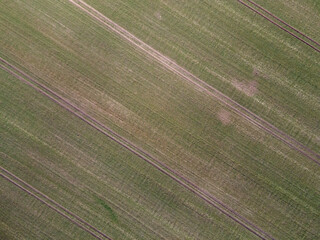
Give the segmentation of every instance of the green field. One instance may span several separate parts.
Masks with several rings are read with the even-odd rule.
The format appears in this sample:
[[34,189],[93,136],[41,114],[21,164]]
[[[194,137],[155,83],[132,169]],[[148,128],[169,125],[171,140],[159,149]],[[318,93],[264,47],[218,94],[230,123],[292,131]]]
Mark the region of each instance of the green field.
[[[278,29],[262,18],[251,12],[236,1],[205,1],[201,4],[196,1],[152,1],[152,5],[147,1],[110,1],[88,0],[87,2],[107,16],[143,40],[191,71],[199,77],[230,96],[240,103],[246,106],[277,126],[287,131],[294,137],[315,150],[319,150],[319,91],[320,85],[319,76],[320,72],[319,67],[320,62],[318,53],[307,47],[286,33]],[[312,21],[305,19],[305,24],[292,24],[303,30],[308,26],[308,34],[319,41],[320,35],[318,30],[320,26],[319,5],[315,8],[313,1],[287,1],[283,2],[294,2],[305,10],[298,15],[293,11],[293,15],[302,18],[301,13],[306,18],[307,13],[312,16]],[[253,82],[257,82],[258,89],[254,95],[249,97],[235,87],[241,83],[248,86]],[[283,4],[275,3],[265,5],[276,13],[274,8],[283,9]],[[161,15],[161,21],[157,17],[157,13]],[[264,5],[264,1],[256,1]],[[290,15],[291,9],[286,8]]]
[[[7,139],[1,142],[1,165],[80,216],[86,219],[115,239],[172,239],[215,238],[254,238],[238,225],[208,206],[202,201],[191,194],[170,179],[108,139],[102,134],[97,135],[96,131],[64,110],[22,83],[1,71],[1,100],[2,104],[1,119],[1,139]],[[39,234],[36,227],[26,227],[35,225],[41,220],[47,238],[40,235],[39,239],[60,239],[60,235],[50,235],[51,229],[45,229],[44,219],[49,218],[53,223],[56,216],[44,208],[37,215],[40,219],[31,221],[20,219],[19,214],[28,219],[25,215],[33,214],[38,205],[37,201],[33,201],[30,208],[25,209],[31,199],[1,180],[4,185],[1,191],[2,206],[1,213],[2,226],[1,233],[7,235],[9,239],[14,239],[15,235],[21,236],[25,235],[25,239],[30,239]],[[70,226],[61,229],[64,240],[69,231]],[[12,207],[18,204],[16,216],[12,216]],[[78,239],[78,234],[68,238]],[[11,224],[15,218],[19,223]],[[88,235],[84,235],[81,239],[87,239]],[[58,219],[58,224],[65,219]],[[12,193],[8,189],[13,189]]]
[[[315,162],[255,125],[203,90],[167,68],[67,0],[48,0],[12,1],[0,0],[0,57],[28,74],[78,107],[84,112],[144,150],[188,180],[276,239],[320,239],[320,168]],[[97,228],[113,239],[260,239],[258,237],[186,188],[49,99],[4,70],[0,70],[0,165],[16,175]],[[320,54],[277,28],[235,1],[205,1],[85,0],[94,8],[204,81],[246,107],[317,153],[320,148]],[[90,235],[5,180],[1,178],[0,239],[92,239]],[[286,0],[281,3],[257,2],[314,39],[320,41],[320,9],[317,1]]]

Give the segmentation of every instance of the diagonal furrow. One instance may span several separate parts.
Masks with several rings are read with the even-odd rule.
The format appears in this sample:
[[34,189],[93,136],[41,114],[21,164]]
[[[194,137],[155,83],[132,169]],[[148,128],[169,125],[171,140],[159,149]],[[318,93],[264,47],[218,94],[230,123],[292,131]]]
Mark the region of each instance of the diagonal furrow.
[[274,18],[283,24],[291,29],[297,33],[298,33],[307,39],[320,47],[320,43],[319,43],[310,37],[300,31],[287,23],[280,18],[276,16],[272,13],[266,9],[259,5],[253,1],[251,0],[246,0],[258,8]]
[[313,151],[287,134],[260,117],[224,94],[177,64],[172,60],[145,43],[117,24],[83,1],[81,0],[67,0],[71,3],[95,19],[109,30],[117,34],[145,53],[150,57],[156,60],[167,69],[173,72],[194,85],[227,106],[233,111],[247,120],[254,125],[275,137],[311,160],[320,166],[320,154]]
[[0,167],[3,173],[0,173],[1,177],[13,184],[22,190],[53,210],[73,223],[97,239],[101,240],[105,239],[112,240],[112,239],[81,218],[47,196],[18,177],[1,166]]
[[320,53],[320,49],[319,49],[306,41],[302,39],[302,38],[291,32],[265,15],[259,11],[255,9],[247,4],[240,0],[237,1],[254,12],[266,19],[266,20],[270,22],[276,26],[289,34],[295,38],[299,40],[310,47],[316,51]]
[[0,67],[14,76],[23,82],[27,84],[59,105],[82,120],[101,133],[122,146],[160,171],[164,174],[168,176],[188,190],[195,194],[197,196],[202,199],[225,215],[245,228],[257,236],[262,239],[274,239],[273,237],[245,218],[233,210],[225,204],[207,192],[196,185],[176,171],[167,166],[142,149],[138,147],[123,137],[113,131],[68,101],[24,72],[1,58],[0,59]]

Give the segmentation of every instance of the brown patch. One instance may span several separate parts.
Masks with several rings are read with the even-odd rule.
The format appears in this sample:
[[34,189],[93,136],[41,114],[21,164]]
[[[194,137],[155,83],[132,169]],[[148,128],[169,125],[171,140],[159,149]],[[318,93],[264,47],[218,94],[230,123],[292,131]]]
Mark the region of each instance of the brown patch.
[[162,20],[162,16],[161,16],[160,12],[156,12],[155,15],[155,16],[158,20]]
[[260,76],[261,74],[259,70],[254,68],[252,74],[254,76]]
[[224,109],[223,109],[219,111],[218,114],[218,118],[223,124],[224,125],[229,125],[232,121],[232,117],[230,112]]
[[256,81],[252,81],[248,83],[237,81],[239,80],[234,80],[232,83],[233,86],[244,93],[248,96],[252,97],[258,93],[258,83]]

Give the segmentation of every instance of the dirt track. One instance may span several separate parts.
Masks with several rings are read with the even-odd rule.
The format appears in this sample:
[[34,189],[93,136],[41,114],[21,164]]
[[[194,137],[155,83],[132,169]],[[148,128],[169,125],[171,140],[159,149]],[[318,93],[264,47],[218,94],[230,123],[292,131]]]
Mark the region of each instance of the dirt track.
[[205,91],[209,95],[214,97],[226,105],[236,113],[246,119],[251,123],[269,133],[292,148],[296,150],[320,166],[320,155],[316,153],[293,138],[249,110],[222,93],[183,68],[170,59],[151,47],[114,22],[81,0],[67,0],[77,7],[91,16],[110,30],[116,33],[125,39],[151,57],[156,60],[168,69]]
[[245,0],[247,1],[254,5],[255,6],[268,14],[279,21],[280,22],[288,27],[298,33],[312,42],[317,45],[320,46],[320,43],[319,43],[310,37],[309,37],[303,33],[287,23],[278,17],[273,14],[269,11],[264,8],[256,3],[250,0]]
[[[273,238],[262,230],[238,214],[208,193],[195,185],[175,171],[157,160],[147,153],[140,149],[132,143],[105,126],[95,119],[86,114],[67,100],[63,98],[44,86],[37,83],[34,79],[8,63],[2,59],[0,59],[1,62],[5,63],[25,77],[19,75],[7,68],[2,68],[43,94],[96,129],[138,156],[151,164],[159,170],[173,179],[186,188],[191,191],[229,217],[262,239]],[[309,149],[291,137],[275,127],[225,95],[195,76],[140,40],[115,23],[87,5],[83,2],[78,0],[68,0],[79,8],[86,12],[114,32],[115,32],[130,42],[135,46],[156,60],[168,69],[204,90],[208,94],[216,98],[253,124],[268,132],[299,152],[312,160],[320,166],[320,162],[316,159],[320,159],[320,155]],[[80,6],[79,3],[87,7]]]
[[[311,44],[301,38],[295,34],[286,29],[268,17],[252,7],[240,0],[237,1],[251,10],[264,18],[276,26],[289,34],[307,45],[316,51],[320,53],[320,49],[317,48]],[[291,27],[291,26],[285,23],[286,25]],[[270,12],[270,14],[267,12],[270,16],[271,14]],[[252,4],[254,3],[250,1]],[[314,42],[316,41],[312,40],[310,41],[314,41]],[[301,35],[305,36],[304,34]],[[317,41],[316,44],[318,44]],[[307,38],[309,39],[308,36]],[[273,14],[272,16],[274,16]]]
[[[90,116],[64,98],[59,95],[16,67],[6,61],[0,57],[0,62],[5,63],[0,65],[0,67],[20,80],[33,88],[70,112],[103,134],[119,144],[137,156],[150,164],[166,175],[168,176],[215,208],[257,236],[262,239],[274,239],[271,235],[265,232],[257,226],[233,210],[225,204],[204,190],[199,187],[177,172],[164,164],[146,152],[118,134],[116,133],[94,118]],[[7,67],[3,65],[7,65]]]
[[[76,215],[59,204],[24,181],[13,174],[7,170],[0,166],[0,169],[8,175],[10,175],[10,177],[7,176],[1,173],[0,174],[1,178],[2,177],[16,186],[22,190],[38,200],[50,208],[70,221],[97,239],[102,240],[104,239],[113,240],[107,236],[103,233]],[[19,182],[26,186],[30,189],[35,192],[34,193],[30,191],[26,188],[19,184],[18,182]],[[45,199],[51,203],[49,203],[42,199],[43,198]],[[35,193],[41,196],[42,198],[41,198],[35,194]],[[84,225],[90,228],[90,229],[87,228],[83,226]],[[97,235],[100,235],[104,238],[102,238]],[[76,219],[76,220],[72,219],[72,217]]]

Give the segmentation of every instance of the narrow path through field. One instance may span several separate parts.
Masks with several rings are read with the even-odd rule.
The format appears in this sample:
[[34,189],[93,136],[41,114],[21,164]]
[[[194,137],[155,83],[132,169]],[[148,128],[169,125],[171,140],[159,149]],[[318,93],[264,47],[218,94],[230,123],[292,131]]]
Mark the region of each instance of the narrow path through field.
[[84,220],[64,207],[47,196],[32,186],[10,172],[1,166],[0,167],[1,171],[0,176],[9,182],[13,184],[25,192],[41,202],[53,210],[73,223],[97,239],[101,240],[105,239],[112,240],[112,239]]
[[320,47],[320,43],[319,43],[310,37],[300,31],[287,23],[280,18],[276,16],[272,13],[266,9],[254,2],[255,1],[249,0],[245,0],[249,2],[266,13],[274,18],[286,26],[293,30],[297,33],[298,33],[312,42]]
[[202,199],[225,215],[245,228],[261,239],[275,239],[270,235],[232,209],[222,202],[207,192],[196,185],[176,171],[155,158],[145,151],[132,143],[92,117],[47,87],[40,83],[32,77],[0,57],[0,68],[1,68],[36,90],[82,120],[101,133],[122,146],[137,156],[153,166],[164,174],[168,176],[188,190],[195,194],[197,196]]
[[114,32],[151,57],[156,60],[165,67],[198,87],[211,96],[223,103],[239,115],[246,119],[254,125],[267,132],[308,158],[313,161],[320,167],[320,154],[316,153],[287,134],[252,112],[213,87],[177,64],[173,61],[142,41],[110,19],[105,16],[95,9],[81,0],[67,0],[78,8],[91,16],[110,30]]
[[[302,39],[302,38],[291,32],[265,15],[259,11],[250,6],[242,1],[243,0],[239,0],[237,1],[251,10],[264,18],[279,28],[288,33],[292,36],[299,40],[310,47],[316,51],[320,53],[320,49],[319,49],[306,41]],[[307,38],[318,45],[319,45],[317,42],[303,34],[299,31],[295,29],[288,24],[276,17],[272,14],[264,9],[262,10],[266,12],[270,15],[287,26],[296,31],[303,36]],[[260,6],[251,1],[247,1],[253,4],[255,6],[261,9],[262,9]]]

